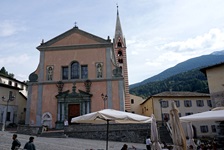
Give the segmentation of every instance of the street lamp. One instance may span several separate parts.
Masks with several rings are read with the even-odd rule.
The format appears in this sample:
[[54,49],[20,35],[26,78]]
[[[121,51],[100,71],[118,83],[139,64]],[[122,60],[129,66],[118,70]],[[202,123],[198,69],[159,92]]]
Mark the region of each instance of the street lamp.
[[159,101],[161,109],[161,114],[162,126],[163,124],[163,119],[162,106],[163,100],[161,98]]
[[3,121],[2,131],[6,130],[5,129],[6,124],[8,116],[8,108],[9,102],[14,100],[15,98],[15,96],[12,96],[12,92],[9,93],[9,97],[7,100],[3,95],[2,100],[3,101],[7,103],[6,108],[6,116],[4,122]]
[[102,92],[101,96],[104,102],[104,110],[105,108],[105,102],[108,98],[108,96],[103,94]]

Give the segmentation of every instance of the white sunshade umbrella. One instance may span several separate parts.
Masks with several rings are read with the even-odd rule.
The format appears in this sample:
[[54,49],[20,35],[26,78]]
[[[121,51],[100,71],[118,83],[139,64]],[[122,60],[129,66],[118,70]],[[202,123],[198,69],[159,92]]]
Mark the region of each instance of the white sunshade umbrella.
[[108,135],[109,125],[109,121],[112,121],[116,123],[150,123],[152,119],[151,118],[151,117],[144,116],[131,113],[127,112],[110,109],[104,109],[96,112],[94,112],[80,116],[72,118],[71,122],[74,123],[92,123],[94,124],[107,123],[107,132],[106,149],[108,150]]
[[199,113],[186,116],[181,117],[180,120],[183,122],[187,122],[187,131],[189,139],[189,143],[187,144],[194,146],[192,147],[196,147],[195,143],[193,141],[193,134],[192,123],[190,122],[203,121],[223,121],[224,119],[224,107],[218,107],[211,110],[212,111],[207,111]]
[[152,145],[151,149],[154,150],[162,150],[161,146],[158,139],[158,133],[156,120],[154,114],[151,115],[152,120],[151,125],[151,137]]
[[171,106],[172,104],[172,109],[170,111],[170,117],[172,132],[172,138],[174,146],[173,150],[186,150],[186,138],[181,124],[179,119],[178,110],[176,106],[174,101],[172,101]]
[[192,145],[194,150],[195,149],[197,148],[197,147],[195,143],[193,138],[194,134],[192,126],[192,123],[191,122],[187,122],[187,135],[189,139],[188,140],[187,146],[188,146]]
[[224,109],[220,108],[214,108],[213,110],[209,111],[207,111],[199,113],[186,116],[181,117],[180,119],[182,122],[186,122],[201,121],[223,121],[224,119]]

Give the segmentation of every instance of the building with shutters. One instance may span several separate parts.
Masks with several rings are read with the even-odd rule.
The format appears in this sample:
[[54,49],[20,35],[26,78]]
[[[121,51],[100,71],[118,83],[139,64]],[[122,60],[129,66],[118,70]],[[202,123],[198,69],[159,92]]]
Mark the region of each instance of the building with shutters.
[[[24,124],[25,122],[26,105],[27,99],[27,84],[18,80],[7,75],[3,74],[0,73],[0,99],[1,97],[0,104],[0,126],[3,125],[7,126],[10,125]],[[0,129],[1,131],[1,127]]]

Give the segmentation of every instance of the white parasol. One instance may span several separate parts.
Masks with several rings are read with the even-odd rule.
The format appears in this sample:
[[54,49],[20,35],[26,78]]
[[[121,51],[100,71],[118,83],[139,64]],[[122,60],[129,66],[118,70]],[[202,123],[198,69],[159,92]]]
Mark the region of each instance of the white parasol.
[[172,132],[172,138],[174,146],[173,150],[186,150],[186,138],[181,124],[179,119],[178,110],[176,106],[174,101],[172,101],[171,106],[172,104],[172,109],[170,111],[170,117]]
[[153,150],[162,150],[161,146],[158,139],[158,133],[156,120],[154,114],[151,115],[152,120],[151,125],[151,139],[152,143],[151,148]]

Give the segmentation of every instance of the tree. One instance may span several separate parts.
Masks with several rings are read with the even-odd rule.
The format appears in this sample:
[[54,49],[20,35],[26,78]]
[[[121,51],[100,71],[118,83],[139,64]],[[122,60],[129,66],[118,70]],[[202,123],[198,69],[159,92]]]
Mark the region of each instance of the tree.
[[5,74],[3,75],[8,75],[8,73],[5,68],[6,67],[2,67],[0,71],[0,73]]

